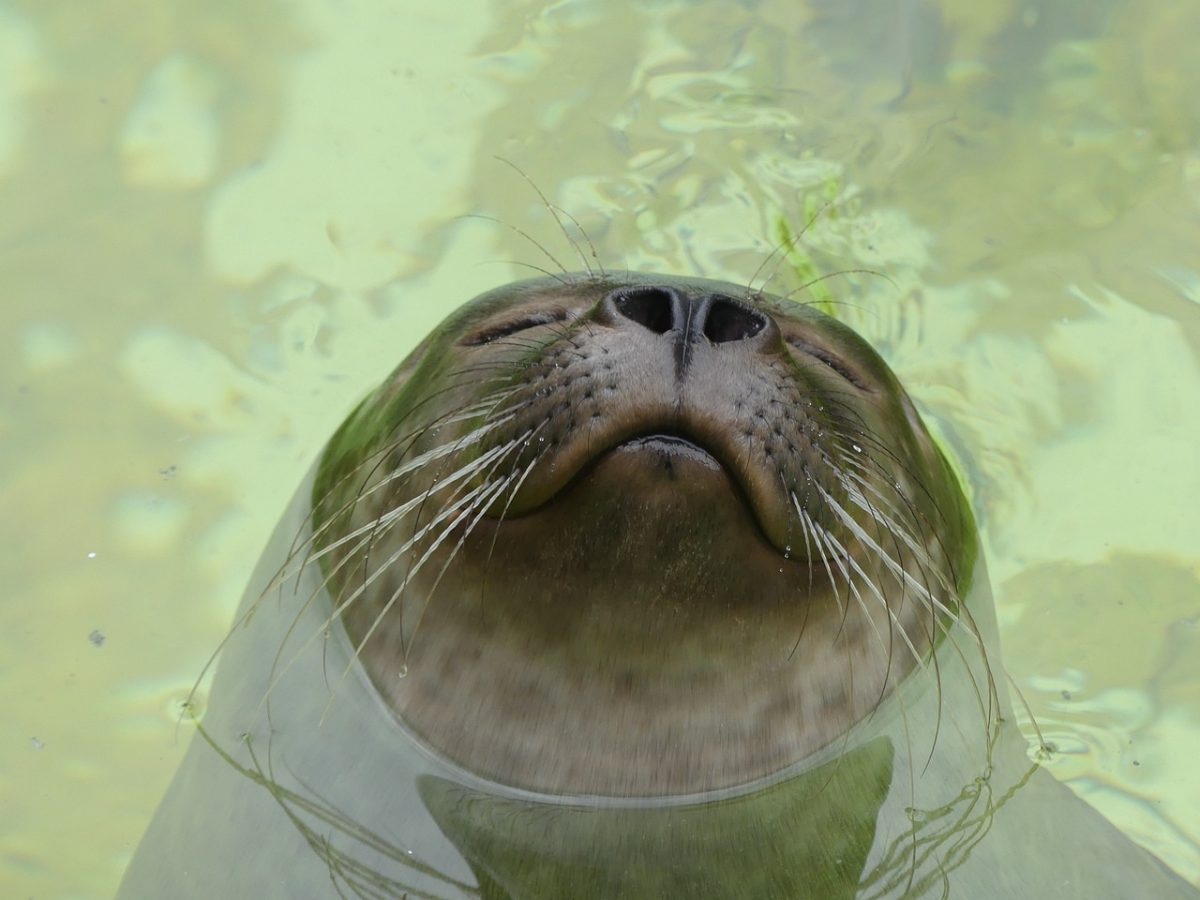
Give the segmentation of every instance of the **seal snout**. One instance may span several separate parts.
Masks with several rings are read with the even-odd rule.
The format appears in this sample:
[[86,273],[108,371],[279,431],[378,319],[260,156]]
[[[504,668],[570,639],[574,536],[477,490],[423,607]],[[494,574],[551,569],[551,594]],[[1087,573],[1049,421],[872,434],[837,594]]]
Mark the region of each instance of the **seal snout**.
[[[507,414],[484,448],[511,446],[506,472],[523,472],[517,490],[494,508],[508,516],[527,514],[553,498],[575,478],[627,442],[653,435],[677,439],[703,451],[730,475],[768,542],[784,555],[794,552],[798,505],[806,506],[816,520],[829,519],[817,507],[839,490],[828,463],[835,451],[826,435],[835,429],[825,405],[822,377],[793,361],[775,311],[754,297],[721,290],[719,284],[657,281],[616,284],[576,313],[570,332],[560,332],[528,355],[514,380],[516,387],[498,411]],[[662,454],[627,453],[625,465],[656,465]]]

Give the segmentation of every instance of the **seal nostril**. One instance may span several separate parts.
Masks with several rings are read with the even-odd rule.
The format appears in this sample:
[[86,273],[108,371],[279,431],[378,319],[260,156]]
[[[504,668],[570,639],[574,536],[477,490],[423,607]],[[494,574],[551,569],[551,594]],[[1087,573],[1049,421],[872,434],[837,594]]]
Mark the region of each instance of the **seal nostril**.
[[608,316],[635,323],[657,335],[673,334],[680,347],[689,347],[702,339],[712,344],[732,343],[756,337],[768,329],[772,321],[767,315],[729,296],[721,294],[698,295],[650,285],[622,287],[609,295],[605,302]]
[[704,324],[703,333],[713,343],[740,341],[757,335],[766,327],[767,321],[764,315],[755,310],[747,308],[726,297],[716,295],[711,298]]
[[614,305],[620,314],[657,334],[665,334],[673,328],[673,296],[671,292],[655,288],[642,288],[623,291],[613,298]]

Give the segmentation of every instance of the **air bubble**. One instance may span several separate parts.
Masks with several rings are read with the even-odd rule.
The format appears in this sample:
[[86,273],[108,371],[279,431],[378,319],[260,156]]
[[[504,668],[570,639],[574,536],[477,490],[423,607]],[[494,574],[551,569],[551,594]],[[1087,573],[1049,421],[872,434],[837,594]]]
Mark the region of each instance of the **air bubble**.
[[402,664],[399,668],[397,672],[397,677],[403,679],[408,675],[408,668],[407,664]]
[[860,453],[862,452],[862,448],[860,445],[856,444],[852,444],[852,448],[856,453]]

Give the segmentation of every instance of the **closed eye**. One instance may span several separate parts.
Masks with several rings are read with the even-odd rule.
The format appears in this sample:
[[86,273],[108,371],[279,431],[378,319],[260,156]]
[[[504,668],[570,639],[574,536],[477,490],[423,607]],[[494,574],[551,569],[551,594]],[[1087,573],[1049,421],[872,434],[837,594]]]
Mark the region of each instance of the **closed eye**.
[[807,356],[814,358],[835,372],[845,380],[860,390],[867,392],[872,390],[857,373],[840,359],[822,348],[808,343],[795,336],[785,336],[785,341],[788,345]]
[[556,309],[527,314],[487,326],[469,335],[460,342],[463,346],[481,346],[532,328],[561,321],[567,317],[566,310]]

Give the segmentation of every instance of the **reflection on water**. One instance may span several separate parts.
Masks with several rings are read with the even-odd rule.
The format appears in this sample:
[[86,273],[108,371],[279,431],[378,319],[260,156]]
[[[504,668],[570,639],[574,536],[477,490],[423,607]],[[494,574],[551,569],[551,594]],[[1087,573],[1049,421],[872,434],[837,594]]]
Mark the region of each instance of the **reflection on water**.
[[[1200,786],[1188,766],[1200,734],[1195,655],[1198,414],[1200,114],[1194,103],[1200,12],[1193,3],[899,3],[864,26],[855,4],[519,4],[394,9],[391,4],[145,4],[127,0],[95,8],[0,4],[0,258],[6,278],[3,430],[7,509],[0,693],[14,739],[0,749],[0,800],[15,827],[0,838],[1,880],[36,896],[109,894],[185,745],[175,706],[221,634],[272,522],[333,423],[451,306],[532,266],[576,265],[533,191],[492,156],[510,158],[581,222],[606,264],[747,280],[769,255],[783,220],[796,229],[819,210],[800,250],[765,265],[782,293],[817,273],[856,267],[884,271],[822,281],[845,317],[881,345],[969,475],[996,585],[1007,657],[1017,685],[1064,750],[1052,763],[1083,783],[1087,796],[1193,880],[1200,880]],[[454,218],[467,212],[495,216],[505,225]]]

